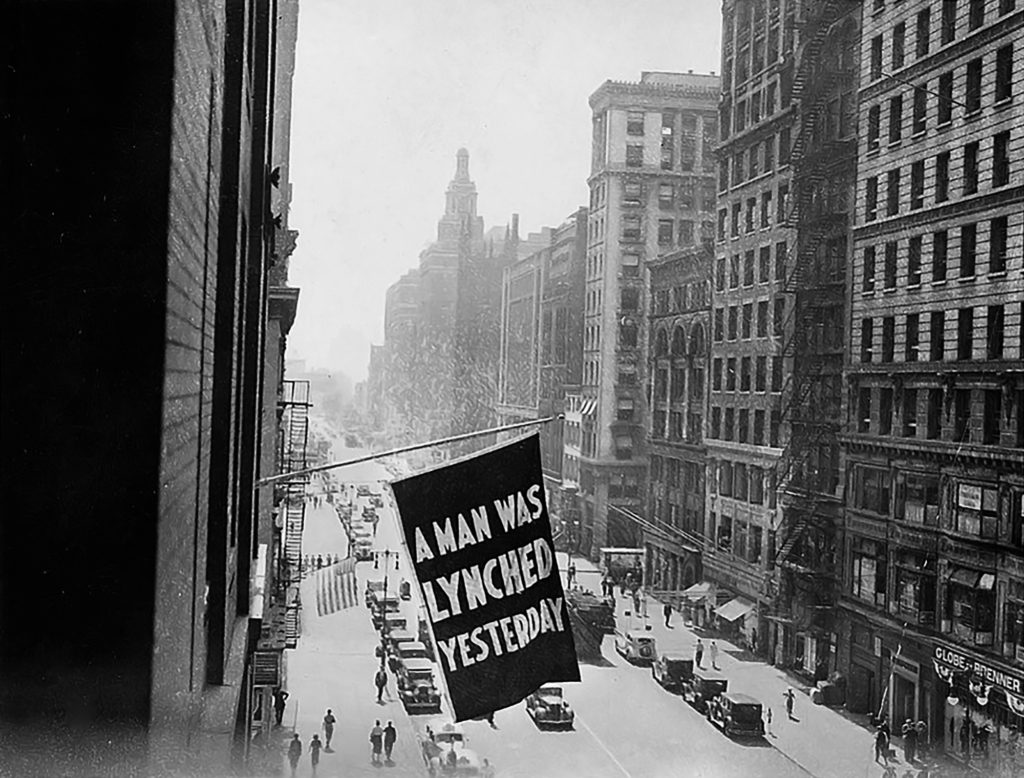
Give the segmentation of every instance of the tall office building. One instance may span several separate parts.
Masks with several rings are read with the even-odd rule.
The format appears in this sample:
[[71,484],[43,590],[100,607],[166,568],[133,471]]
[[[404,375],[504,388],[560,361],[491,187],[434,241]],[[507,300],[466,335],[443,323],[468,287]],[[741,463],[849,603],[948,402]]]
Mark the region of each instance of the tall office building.
[[646,261],[668,251],[697,244],[713,227],[715,190],[713,147],[717,140],[719,79],[717,75],[645,72],[638,83],[606,81],[589,99],[593,115],[593,133],[584,312],[583,373],[580,397],[580,467],[581,549],[594,555],[603,546],[635,546],[641,541],[638,525],[616,507],[631,511],[642,507],[646,465],[643,447],[646,407],[646,299],[643,272]]
[[852,709],[888,712],[891,722],[911,718],[928,723],[928,738],[951,754],[993,770],[1007,770],[1008,742],[1024,708],[1024,526],[1024,372],[1022,368],[1022,240],[1024,192],[1020,159],[1024,153],[1021,95],[1023,9],[1011,0],[882,3],[865,1],[859,100],[860,142],[846,374],[850,405],[843,438],[847,476],[840,660],[849,675]]

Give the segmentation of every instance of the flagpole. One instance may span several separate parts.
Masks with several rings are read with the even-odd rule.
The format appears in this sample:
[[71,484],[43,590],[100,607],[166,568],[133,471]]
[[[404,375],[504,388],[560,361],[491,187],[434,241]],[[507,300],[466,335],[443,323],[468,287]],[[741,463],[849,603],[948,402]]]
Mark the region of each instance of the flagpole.
[[326,471],[406,452],[437,446],[481,436],[549,423],[553,421],[564,419],[563,413],[549,417],[490,428],[433,440],[427,442],[400,447],[347,460],[264,477],[256,481],[255,487],[258,488],[320,472]]

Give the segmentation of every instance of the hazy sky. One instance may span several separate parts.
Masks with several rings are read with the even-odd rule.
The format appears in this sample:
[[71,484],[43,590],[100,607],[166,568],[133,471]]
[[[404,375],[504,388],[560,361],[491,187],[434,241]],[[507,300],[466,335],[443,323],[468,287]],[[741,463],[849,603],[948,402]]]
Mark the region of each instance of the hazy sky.
[[720,3],[712,0],[301,0],[291,133],[292,226],[301,232],[290,266],[290,283],[301,288],[298,315],[288,343],[288,357],[306,359],[309,366],[342,369],[356,381],[365,377],[370,344],[383,341],[384,292],[404,271],[417,265],[419,252],[433,239],[459,146],[466,146],[486,228],[507,223],[512,212],[520,213],[520,234],[556,225],[586,201],[590,153],[589,95],[607,79],[637,81],[642,70],[718,72]]

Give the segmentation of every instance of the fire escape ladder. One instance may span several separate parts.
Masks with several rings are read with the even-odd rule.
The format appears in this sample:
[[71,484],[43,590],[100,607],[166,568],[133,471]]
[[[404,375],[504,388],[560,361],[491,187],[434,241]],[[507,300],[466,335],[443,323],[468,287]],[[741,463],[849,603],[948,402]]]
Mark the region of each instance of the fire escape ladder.
[[[284,440],[281,465],[281,472],[293,472],[305,469],[307,465],[309,387],[309,381],[284,381],[281,404],[283,412]],[[308,476],[301,476],[285,481],[283,497],[285,520],[285,556],[289,578],[288,583],[299,581],[302,552],[302,535],[304,527],[305,503],[305,493]]]

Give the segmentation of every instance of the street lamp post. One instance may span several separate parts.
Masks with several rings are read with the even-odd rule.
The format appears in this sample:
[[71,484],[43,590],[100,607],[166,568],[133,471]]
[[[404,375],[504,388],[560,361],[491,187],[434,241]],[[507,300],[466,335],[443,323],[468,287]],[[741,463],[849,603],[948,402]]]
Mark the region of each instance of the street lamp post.
[[395,569],[398,570],[399,560],[398,552],[388,549],[384,549],[376,552],[374,559],[374,568],[379,570],[380,558],[383,554],[384,560],[384,581],[383,594],[380,606],[380,617],[381,625],[380,629],[381,643],[381,669],[384,669],[386,660],[387,650],[387,637],[388,631],[386,618],[387,614],[388,572],[390,558],[393,556],[395,560]]

